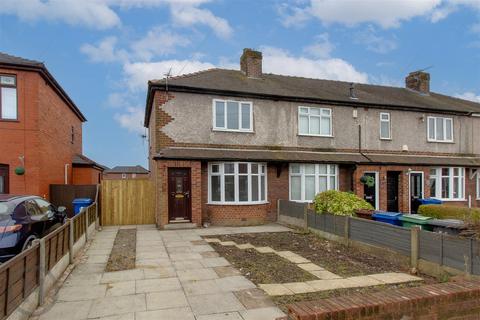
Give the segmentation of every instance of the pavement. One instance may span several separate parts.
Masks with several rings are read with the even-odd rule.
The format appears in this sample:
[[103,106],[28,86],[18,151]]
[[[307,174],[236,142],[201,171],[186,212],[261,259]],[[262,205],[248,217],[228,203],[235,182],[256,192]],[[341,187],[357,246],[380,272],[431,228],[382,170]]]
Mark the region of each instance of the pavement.
[[[272,320],[285,315],[273,303],[267,294],[246,278],[226,260],[218,255],[201,236],[214,236],[223,234],[288,231],[289,229],[279,225],[271,225],[247,227],[214,227],[202,229],[159,231],[153,225],[141,226],[107,227],[95,235],[84,254],[77,259],[76,265],[60,287],[48,300],[47,304],[37,309],[30,320],[78,320],[93,319],[116,320],[148,320],[152,319],[179,320]],[[136,261],[135,269],[113,272],[104,272],[105,267],[117,233],[120,228],[137,228]]]

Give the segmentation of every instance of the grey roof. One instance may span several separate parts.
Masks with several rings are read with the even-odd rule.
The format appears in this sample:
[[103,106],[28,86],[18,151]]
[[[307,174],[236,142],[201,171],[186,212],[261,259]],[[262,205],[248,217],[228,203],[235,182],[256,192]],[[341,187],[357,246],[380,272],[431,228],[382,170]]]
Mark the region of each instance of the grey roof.
[[[480,112],[480,104],[432,92],[427,95],[416,92],[410,89],[367,84],[355,84],[355,92],[357,99],[350,99],[351,82],[336,81],[270,74],[263,74],[261,79],[249,78],[245,76],[243,72],[237,70],[215,69],[207,70],[168,79],[168,89],[172,91],[203,92],[207,93],[243,96],[255,96],[273,99],[282,99],[296,101],[314,101],[347,105],[371,106],[412,109],[430,111],[465,113],[475,113]],[[148,96],[151,96],[151,88],[165,88],[165,80],[150,80]],[[147,111],[144,124],[148,125],[151,97],[147,97]]]
[[111,169],[107,170],[105,170],[105,173],[129,173],[144,174],[148,174],[149,172],[148,170],[139,165],[135,165],[137,166],[116,166]]
[[37,61],[14,56],[0,52],[0,67],[23,70],[35,71],[40,73],[51,85],[53,89],[65,102],[81,121],[86,121],[86,118],[65,91],[48,70],[44,64],[44,63]]
[[386,164],[413,165],[445,165],[476,166],[480,165],[480,157],[440,156],[426,156],[402,154],[382,154],[351,152],[319,151],[298,151],[274,150],[223,149],[207,148],[170,147],[162,149],[154,158],[156,159],[201,160],[227,161],[231,160],[252,161],[287,162],[312,162],[358,164],[375,164],[379,163]]
[[72,164],[76,165],[85,166],[95,166],[103,170],[108,170],[109,168],[96,162],[89,158],[83,155],[77,154],[73,157],[72,162]]

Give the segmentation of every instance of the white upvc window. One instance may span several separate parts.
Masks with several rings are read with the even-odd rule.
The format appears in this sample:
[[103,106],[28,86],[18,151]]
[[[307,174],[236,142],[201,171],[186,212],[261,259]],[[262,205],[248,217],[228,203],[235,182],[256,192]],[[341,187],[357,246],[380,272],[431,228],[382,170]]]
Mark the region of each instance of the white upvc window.
[[380,120],[380,139],[385,140],[389,140],[392,138],[391,135],[391,117],[390,113],[385,112],[381,112],[379,120]]
[[465,168],[459,167],[440,167],[438,168],[432,168],[430,171],[430,191],[431,197],[444,200],[465,200]]
[[255,204],[267,202],[267,165],[264,163],[242,162],[221,162],[217,163],[209,163],[208,168],[209,179],[208,182],[208,202],[214,204]]
[[476,194],[477,200],[480,200],[480,169],[476,169],[475,173],[476,179]]
[[427,137],[429,142],[453,142],[453,119],[444,117],[437,117],[429,116],[427,119]]
[[310,202],[314,199],[315,195],[326,190],[338,190],[338,166],[331,164],[304,164],[292,163],[289,167],[289,172],[290,182],[289,180],[290,197],[290,201]]
[[251,102],[243,101],[213,99],[213,129],[221,131],[249,132],[253,132],[253,106]]
[[332,131],[332,110],[328,108],[323,108],[300,106],[298,109],[298,134],[301,135],[322,136],[329,137],[333,136]]
[[0,120],[17,120],[18,116],[17,103],[17,88],[16,77],[11,75],[0,75]]

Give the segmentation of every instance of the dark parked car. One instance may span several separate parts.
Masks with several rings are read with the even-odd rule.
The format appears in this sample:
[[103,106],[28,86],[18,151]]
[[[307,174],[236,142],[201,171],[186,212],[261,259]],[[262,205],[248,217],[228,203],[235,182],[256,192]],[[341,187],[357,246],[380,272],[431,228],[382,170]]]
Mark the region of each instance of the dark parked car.
[[48,234],[63,224],[66,218],[65,207],[56,208],[44,199],[36,196],[19,196],[4,194],[0,194],[0,262],[4,262],[29,247],[35,239],[38,239]]

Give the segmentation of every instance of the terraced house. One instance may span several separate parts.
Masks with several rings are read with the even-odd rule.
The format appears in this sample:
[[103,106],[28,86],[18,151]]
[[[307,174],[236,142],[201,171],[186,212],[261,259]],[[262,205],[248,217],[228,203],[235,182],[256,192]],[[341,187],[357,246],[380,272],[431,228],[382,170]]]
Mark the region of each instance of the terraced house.
[[302,78],[262,73],[262,53],[245,48],[240,61],[240,70],[213,69],[177,77],[149,82],[145,121],[150,137],[150,170],[157,189],[157,222],[160,227],[182,222],[224,224],[252,224],[275,219],[277,200],[282,199],[305,202],[312,201],[316,193],[330,189],[354,192],[380,210],[410,212],[413,198],[434,197],[451,204],[479,206],[480,185],[476,171],[480,164],[480,104],[430,92],[430,75],[422,70],[406,75],[404,88]]

